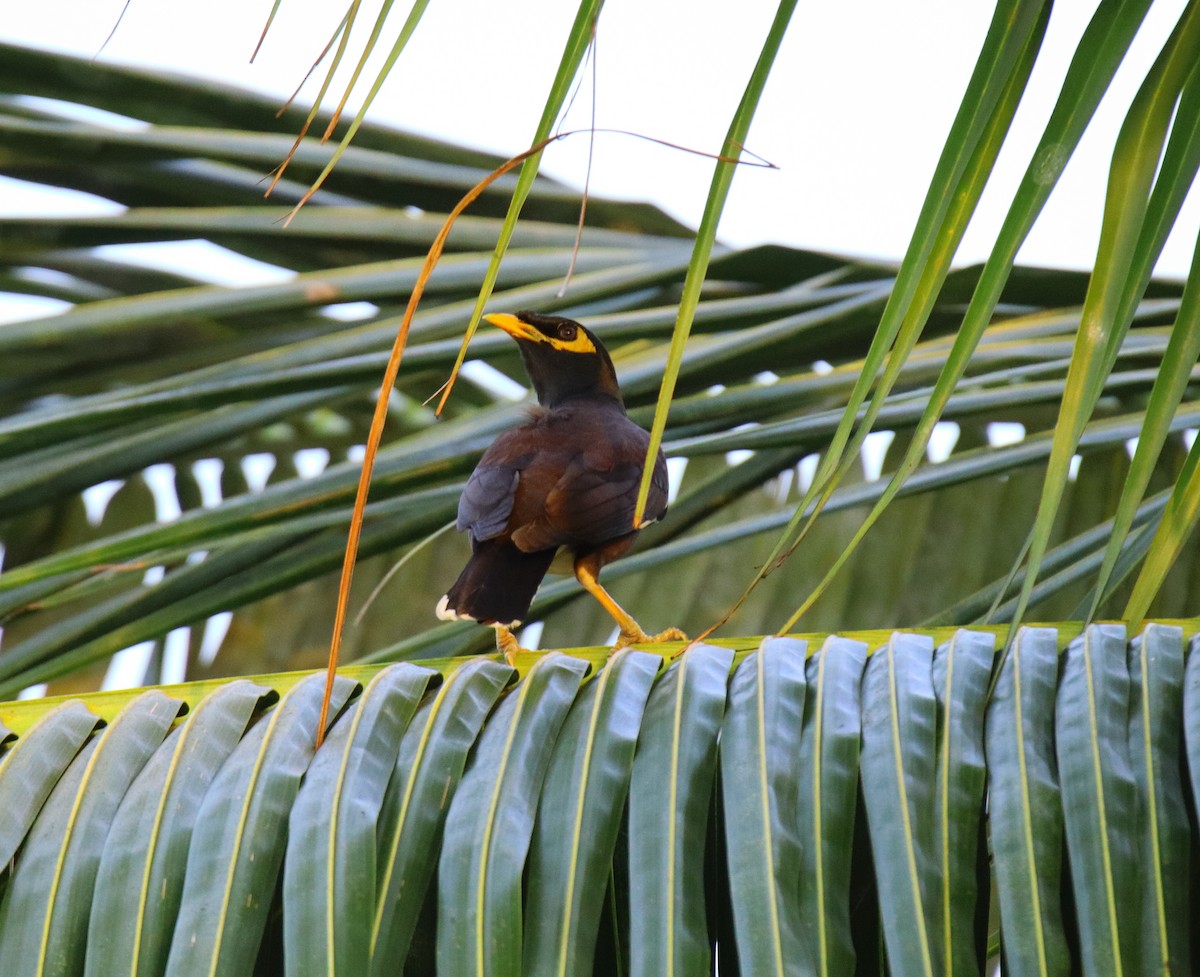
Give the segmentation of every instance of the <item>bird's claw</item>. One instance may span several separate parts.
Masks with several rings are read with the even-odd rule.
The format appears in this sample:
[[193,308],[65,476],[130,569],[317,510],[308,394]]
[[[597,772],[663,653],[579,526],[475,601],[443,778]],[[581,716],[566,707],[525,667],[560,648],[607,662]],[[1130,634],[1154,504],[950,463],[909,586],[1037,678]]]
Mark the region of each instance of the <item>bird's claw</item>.
[[689,641],[687,635],[681,630],[677,628],[669,628],[655,635],[648,635],[639,628],[635,630],[622,631],[614,647],[615,651],[634,644],[651,644],[672,641]]
[[496,643],[497,651],[510,667],[516,668],[516,658],[519,653],[531,652],[531,649],[522,648],[517,639],[508,628],[494,625],[496,633]]

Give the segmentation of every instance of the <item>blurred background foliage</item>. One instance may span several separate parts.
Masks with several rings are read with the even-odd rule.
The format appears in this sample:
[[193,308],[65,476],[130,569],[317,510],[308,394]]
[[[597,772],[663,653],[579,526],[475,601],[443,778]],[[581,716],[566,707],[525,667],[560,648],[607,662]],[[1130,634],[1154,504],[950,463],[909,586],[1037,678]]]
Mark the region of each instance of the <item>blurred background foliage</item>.
[[[58,300],[59,312],[0,325],[0,699],[47,681],[53,694],[116,682],[153,683],[312,667],[324,662],[354,484],[378,379],[424,255],[450,207],[502,159],[365,122],[322,186],[286,228],[283,220],[335,152],[307,138],[268,200],[263,179],[287,154],[307,112],[214,84],[0,44],[0,174],[101,196],[126,208],[118,216],[60,219],[0,217],[0,291]],[[1035,569],[1026,620],[1073,620],[1123,614],[1138,561],[1150,550],[1180,552],[1148,612],[1161,618],[1195,615],[1199,553],[1185,520],[1165,542],[1152,536],[1200,426],[1193,352],[1166,420],[1162,454],[1139,463],[1149,482],[1112,576],[1097,599],[1097,575],[1168,345],[1190,328],[1183,283],[1138,279],[1138,263],[1107,272],[1121,282],[1132,327],[1114,331],[1109,367],[1094,379],[1094,410],[1072,393],[1080,323],[1094,312],[1096,276],[1018,266],[1005,276],[963,377],[944,379],[983,270],[910,254],[900,267],[770,245],[737,251],[715,244],[703,283],[664,436],[676,494],[667,520],[646,532],[634,555],[605,571],[615,596],[651,630],[675,624],[694,634],[720,618],[771,554],[846,420],[861,415],[855,382],[879,369],[880,321],[909,309],[894,294],[923,275],[935,283],[924,328],[890,361],[895,383],[877,403],[878,419],[794,558],[757,587],[720,633],[747,635],[779,630],[841,556],[910,444],[932,392],[950,396],[924,460],[799,626],[819,631],[1011,620],[1022,579],[1010,574],[1037,519],[1045,523],[1046,558]],[[496,182],[456,224],[414,322],[375,474],[350,614],[355,616],[398,559],[404,562],[345,635],[344,659],[426,658],[488,649],[490,630],[437,623],[431,610],[466,558],[467,541],[449,530],[462,484],[489,438],[522,415],[512,385],[526,382],[510,339],[483,331],[471,342],[472,365],[439,420],[426,405],[452,367],[519,178]],[[632,416],[649,428],[684,293],[696,276],[692,232],[648,204],[590,198],[574,276],[560,296],[575,237],[581,195],[540,175],[531,186],[487,308],[556,311],[585,321],[611,348]],[[233,288],[143,266],[123,245],[199,240],[281,271],[276,284]],[[610,621],[570,580],[547,584],[535,607],[544,648],[609,641]],[[1070,463],[1061,505],[1047,504],[1043,488],[1051,447]],[[1009,58],[1015,76],[1040,41],[1036,8]],[[1177,59],[1195,51],[1192,5],[1172,41]],[[1089,43],[1119,44],[1113,4],[1100,4],[1109,32]],[[1062,432],[1079,418],[1082,435],[1073,447]]]

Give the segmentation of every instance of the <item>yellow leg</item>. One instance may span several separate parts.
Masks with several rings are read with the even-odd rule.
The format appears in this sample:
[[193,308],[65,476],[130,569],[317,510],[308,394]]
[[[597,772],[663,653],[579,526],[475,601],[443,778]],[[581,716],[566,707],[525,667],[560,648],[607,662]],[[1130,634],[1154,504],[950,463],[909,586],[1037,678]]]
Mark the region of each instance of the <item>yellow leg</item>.
[[509,665],[515,667],[517,654],[523,650],[510,629],[500,624],[493,624],[496,636],[496,644],[498,652],[502,654]]
[[651,643],[666,641],[686,641],[688,637],[678,628],[669,628],[655,635],[648,635],[640,626],[611,596],[599,583],[597,577],[599,569],[595,557],[581,557],[575,561],[574,570],[576,577],[584,588],[599,602],[618,624],[620,631],[620,635],[614,647],[618,649],[632,644]]

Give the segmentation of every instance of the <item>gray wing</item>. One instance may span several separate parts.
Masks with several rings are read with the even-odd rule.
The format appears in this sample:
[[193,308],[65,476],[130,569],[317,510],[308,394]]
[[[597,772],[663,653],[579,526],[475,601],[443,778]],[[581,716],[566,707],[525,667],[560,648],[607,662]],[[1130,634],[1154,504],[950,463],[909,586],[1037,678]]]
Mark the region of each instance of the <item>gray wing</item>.
[[[658,522],[664,517],[667,511],[669,488],[668,472],[664,455],[660,449],[652,473],[651,484],[644,517],[647,523]],[[638,477],[640,485],[641,473],[639,469]]]
[[489,465],[481,463],[471,475],[460,498],[456,526],[459,532],[467,531],[473,541],[483,541],[502,534],[506,527],[513,508],[516,490],[520,475],[516,468],[506,465]]

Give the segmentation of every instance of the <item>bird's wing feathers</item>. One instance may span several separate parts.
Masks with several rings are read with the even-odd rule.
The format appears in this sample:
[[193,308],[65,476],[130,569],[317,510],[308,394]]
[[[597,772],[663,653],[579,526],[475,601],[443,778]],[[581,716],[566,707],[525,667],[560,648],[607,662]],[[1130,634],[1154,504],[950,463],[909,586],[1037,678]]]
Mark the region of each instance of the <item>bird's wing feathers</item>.
[[501,535],[505,530],[513,507],[520,475],[519,470],[511,465],[481,465],[475,469],[461,495],[458,508],[457,531],[468,531],[473,541],[482,541]]
[[[632,523],[634,504],[642,470],[641,460],[621,463],[606,471],[589,466],[585,455],[577,455],[546,496],[542,513],[534,520],[516,529],[512,535],[513,542],[526,553],[564,545],[597,544],[626,535],[634,530]],[[661,458],[655,467],[646,513],[648,521],[657,521],[666,510],[666,468]]]
[[[470,478],[460,498],[456,528],[469,533],[473,541],[480,542],[510,533],[513,543],[527,553],[567,546],[596,545],[631,533],[634,503],[640,480],[648,435],[624,418],[614,434],[611,418],[603,418],[581,430],[579,414],[564,417],[541,413],[530,423],[503,433],[486,452]],[[666,511],[667,481],[665,462],[660,452],[654,471],[646,512],[647,521],[657,521]],[[547,435],[548,425],[569,424],[575,436],[565,443]]]

